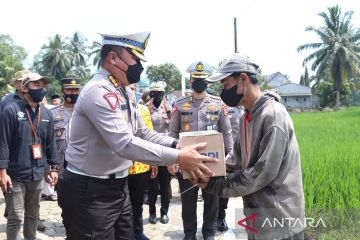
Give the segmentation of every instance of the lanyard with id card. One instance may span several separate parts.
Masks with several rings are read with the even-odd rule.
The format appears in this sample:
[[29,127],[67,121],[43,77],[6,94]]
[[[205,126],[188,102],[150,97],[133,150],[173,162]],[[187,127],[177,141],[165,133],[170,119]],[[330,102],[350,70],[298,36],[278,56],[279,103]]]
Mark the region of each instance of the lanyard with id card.
[[42,151],[41,147],[40,140],[37,135],[37,131],[39,127],[40,123],[40,115],[41,117],[40,110],[40,105],[38,111],[38,116],[36,129],[35,129],[30,116],[28,109],[25,108],[28,118],[32,132],[33,137],[32,152],[34,160],[37,160],[42,158]]

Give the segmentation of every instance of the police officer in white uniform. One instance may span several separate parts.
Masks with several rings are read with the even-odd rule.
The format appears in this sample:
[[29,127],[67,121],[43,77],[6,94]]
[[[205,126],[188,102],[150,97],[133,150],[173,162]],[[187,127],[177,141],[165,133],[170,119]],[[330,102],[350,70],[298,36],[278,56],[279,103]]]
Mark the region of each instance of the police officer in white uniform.
[[103,34],[103,45],[101,51],[101,71],[92,78],[83,88],[76,103],[71,122],[72,126],[65,158],[68,163],[67,169],[63,172],[58,188],[58,197],[68,240],[97,239],[122,239],[127,240],[134,239],[131,204],[129,198],[127,181],[128,169],[133,163],[128,159],[135,159],[140,162],[156,165],[180,164],[182,168],[189,170],[195,179],[203,179],[214,174],[203,164],[203,161],[215,162],[217,160],[200,155],[197,150],[204,147],[205,143],[191,146],[183,150],[174,149],[177,143],[176,139],[164,136],[146,128],[142,119],[137,111],[135,102],[131,101],[131,92],[125,87],[130,84],[139,82],[143,68],[140,61],[145,61],[144,52],[149,36],[149,32],[142,32],[137,34],[121,36]]
[[[226,116],[226,112],[222,107],[223,104],[220,98],[206,93],[207,85],[206,78],[210,75],[212,70],[211,66],[204,62],[200,61],[196,61],[189,66],[187,71],[190,73],[190,83],[193,90],[192,95],[183,97],[176,101],[170,122],[169,135],[176,138],[179,136],[179,132],[197,131],[216,130],[223,133],[225,149],[225,153],[229,153],[233,146],[233,140],[231,134],[231,127],[229,118]],[[195,187],[188,191],[184,191],[193,186],[191,182],[182,178],[181,174],[178,175],[181,193],[185,192],[181,195],[182,203],[182,216],[185,236],[184,240],[191,240],[196,239],[197,224],[196,207],[199,187]],[[202,232],[204,239],[209,240],[214,238],[218,213],[219,201],[218,197],[203,192],[204,204],[204,208]]]

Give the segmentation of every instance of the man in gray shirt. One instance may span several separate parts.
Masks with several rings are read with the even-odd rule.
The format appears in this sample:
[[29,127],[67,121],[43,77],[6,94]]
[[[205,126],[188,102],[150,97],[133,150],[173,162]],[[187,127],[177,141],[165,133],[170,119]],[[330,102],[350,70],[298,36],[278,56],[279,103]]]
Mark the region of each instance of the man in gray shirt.
[[[202,185],[206,192],[224,197],[233,197],[242,196],[244,203],[244,213],[247,218],[246,225],[248,229],[248,239],[304,239],[304,227],[301,223],[305,222],[304,199],[299,148],[296,139],[293,123],[284,106],[271,94],[264,95],[260,90],[256,77],[258,65],[248,57],[237,53],[226,59],[215,75],[208,80],[212,82],[221,81],[223,88],[220,96],[226,105],[233,107],[240,105],[245,106],[245,113],[240,119],[240,129],[233,148],[233,153],[228,155],[227,164],[227,170],[236,170],[232,173],[228,173],[226,177],[207,179]],[[270,227],[263,222],[267,220],[272,222],[287,219],[294,219],[298,224],[289,223],[279,227]]]

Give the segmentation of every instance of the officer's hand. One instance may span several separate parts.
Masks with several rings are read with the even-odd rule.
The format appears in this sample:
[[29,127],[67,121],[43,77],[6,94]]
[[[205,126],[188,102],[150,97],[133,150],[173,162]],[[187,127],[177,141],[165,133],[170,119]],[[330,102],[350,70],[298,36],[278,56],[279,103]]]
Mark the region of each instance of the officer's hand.
[[156,177],[158,174],[158,167],[156,166],[151,166],[151,172],[150,179],[152,179],[156,178]]
[[173,164],[168,166],[167,165],[167,169],[169,173],[169,174],[174,176],[178,172],[179,168],[177,164]]
[[0,180],[1,178],[0,184],[1,190],[4,192],[8,192],[12,187],[12,183],[11,178],[7,175],[6,170],[7,169],[4,169],[0,170]]
[[213,176],[214,174],[209,168],[205,166],[204,162],[210,162],[214,163],[219,161],[218,160],[210,157],[199,154],[198,150],[204,149],[206,147],[206,143],[204,142],[202,143],[196,144],[184,147],[180,151],[178,158],[176,162],[177,163],[179,164],[182,170],[186,170],[190,174],[190,178],[194,179],[195,181],[198,179],[203,179],[210,176]]

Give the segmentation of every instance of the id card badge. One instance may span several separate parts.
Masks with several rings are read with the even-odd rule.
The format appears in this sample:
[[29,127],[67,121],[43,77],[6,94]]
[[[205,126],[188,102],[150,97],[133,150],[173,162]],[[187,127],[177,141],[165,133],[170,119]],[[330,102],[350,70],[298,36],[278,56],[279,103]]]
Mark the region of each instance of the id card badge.
[[42,154],[41,145],[39,144],[33,144],[32,147],[33,156],[35,160],[41,159],[42,158]]

